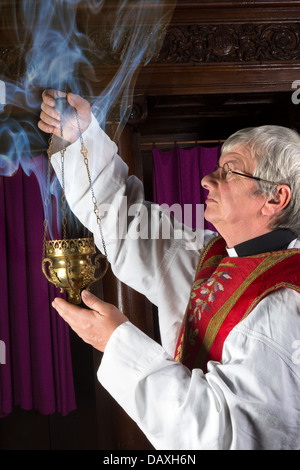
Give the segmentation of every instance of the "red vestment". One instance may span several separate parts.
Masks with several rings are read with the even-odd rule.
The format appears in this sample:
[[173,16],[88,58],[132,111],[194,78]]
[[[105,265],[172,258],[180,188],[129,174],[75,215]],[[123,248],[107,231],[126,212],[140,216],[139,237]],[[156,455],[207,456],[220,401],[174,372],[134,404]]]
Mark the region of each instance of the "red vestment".
[[191,369],[200,368],[205,371],[209,360],[221,362],[224,341],[233,328],[241,321],[246,318],[262,298],[278,288],[284,287],[294,289],[300,292],[300,249],[290,249],[270,252],[252,256],[240,257],[228,257],[225,242],[221,237],[216,237],[206,247],[200,257],[188,304],[179,336],[175,353],[175,359],[181,362]]

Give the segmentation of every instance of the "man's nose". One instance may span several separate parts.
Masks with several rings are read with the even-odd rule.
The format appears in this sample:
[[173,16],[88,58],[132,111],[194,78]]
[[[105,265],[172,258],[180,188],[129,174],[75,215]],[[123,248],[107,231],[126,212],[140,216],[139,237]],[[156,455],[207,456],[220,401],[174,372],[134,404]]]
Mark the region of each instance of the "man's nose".
[[201,183],[202,187],[208,190],[209,190],[216,186],[217,185],[218,177],[218,168],[216,168],[213,172],[206,175],[202,178]]

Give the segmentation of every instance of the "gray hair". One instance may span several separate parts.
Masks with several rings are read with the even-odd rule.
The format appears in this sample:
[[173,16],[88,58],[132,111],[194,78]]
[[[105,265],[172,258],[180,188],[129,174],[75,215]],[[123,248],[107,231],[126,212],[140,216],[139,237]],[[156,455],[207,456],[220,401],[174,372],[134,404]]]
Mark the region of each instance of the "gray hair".
[[[250,149],[252,157],[256,160],[257,165],[253,176],[257,176],[267,180],[283,184],[287,184],[291,189],[291,201],[274,220],[272,227],[273,230],[279,228],[288,228],[296,234],[300,235],[300,135],[295,131],[281,126],[269,125],[243,129],[235,133],[226,140],[222,148],[222,153],[226,153],[230,151],[238,145],[245,145]],[[258,191],[270,198],[276,191],[276,186],[271,184],[257,181]]]

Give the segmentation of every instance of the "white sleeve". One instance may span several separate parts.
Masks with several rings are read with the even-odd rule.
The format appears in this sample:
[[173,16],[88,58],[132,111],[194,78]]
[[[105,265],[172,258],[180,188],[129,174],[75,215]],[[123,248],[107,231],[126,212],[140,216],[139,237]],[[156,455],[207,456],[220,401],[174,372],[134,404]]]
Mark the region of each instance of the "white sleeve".
[[[204,230],[195,232],[173,219],[168,211],[161,211],[158,205],[145,202],[143,186],[140,180],[133,176],[128,177],[128,167],[117,154],[117,147],[101,129],[93,115],[92,122],[83,135],[84,144],[88,151],[88,163],[93,183],[93,187],[102,222],[102,229],[110,263],[113,271],[119,279],[148,297],[151,302],[157,305],[157,292],[165,273],[162,268],[167,265],[166,260],[179,252],[178,262],[182,264],[186,259],[187,265],[192,264],[195,270],[199,254],[204,242]],[[86,168],[83,157],[80,152],[80,140],[66,148],[64,169],[65,175],[65,190],[67,199],[71,209],[84,226],[94,234],[96,246],[103,252],[99,229],[95,216]],[[62,181],[60,156],[59,152],[52,157],[52,164],[60,181]],[[193,270],[188,281],[190,287],[192,282]],[[166,229],[168,233],[161,233]]]
[[[300,381],[299,366],[293,359],[292,341],[300,334],[299,319],[300,311],[298,294],[288,289],[283,289],[263,299],[251,314],[233,330],[225,342],[223,363],[210,362],[206,375],[198,368],[191,372],[183,365],[174,361],[163,348],[145,335],[129,322],[123,324],[115,330],[108,343],[98,373],[98,379],[102,384],[136,422],[156,449],[165,450],[257,450],[262,449],[269,450],[300,449],[300,408],[299,403]],[[278,324],[279,330],[275,331]]]

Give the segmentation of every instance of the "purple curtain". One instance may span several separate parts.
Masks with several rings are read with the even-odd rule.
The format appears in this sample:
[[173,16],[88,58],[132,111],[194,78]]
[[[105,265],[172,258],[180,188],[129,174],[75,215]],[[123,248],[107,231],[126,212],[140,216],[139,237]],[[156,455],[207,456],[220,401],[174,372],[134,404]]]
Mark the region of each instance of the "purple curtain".
[[[178,203],[183,208],[185,204],[193,204],[192,216],[188,220],[184,219],[184,223],[195,228],[201,228],[201,222],[200,217],[196,215],[197,205],[205,204],[207,192],[201,185],[201,179],[207,174],[213,171],[219,158],[221,145],[213,147],[203,147],[199,145],[189,149],[183,149],[176,146],[171,151],[163,151],[155,147],[153,149],[153,186],[154,202],[171,206]],[[209,222],[204,221],[204,228],[216,230]]]
[[20,167],[16,174],[10,177],[0,176],[0,287],[1,293],[0,316],[0,341],[5,344],[5,364],[0,359],[0,417],[4,417],[11,412],[14,406],[18,406],[25,410],[37,410],[44,414],[60,412],[63,416],[76,408],[71,359],[68,327],[51,307],[51,301],[55,296],[60,295],[53,285],[48,283],[41,269],[43,234],[43,208],[39,185],[34,174],[27,176]]

